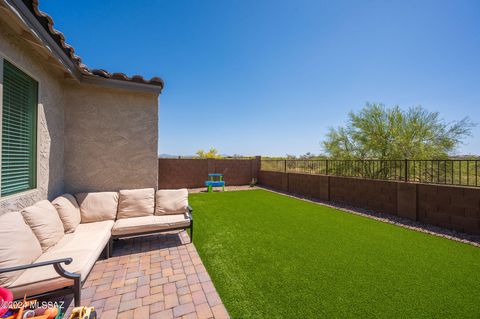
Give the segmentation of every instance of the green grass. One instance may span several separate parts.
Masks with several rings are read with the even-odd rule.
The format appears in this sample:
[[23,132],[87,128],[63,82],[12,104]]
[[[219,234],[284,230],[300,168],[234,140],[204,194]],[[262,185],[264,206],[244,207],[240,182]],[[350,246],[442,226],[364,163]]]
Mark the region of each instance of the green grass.
[[480,318],[480,248],[421,233],[262,190],[191,194],[190,203],[194,209],[195,228],[194,243],[225,305],[233,318],[374,318]]

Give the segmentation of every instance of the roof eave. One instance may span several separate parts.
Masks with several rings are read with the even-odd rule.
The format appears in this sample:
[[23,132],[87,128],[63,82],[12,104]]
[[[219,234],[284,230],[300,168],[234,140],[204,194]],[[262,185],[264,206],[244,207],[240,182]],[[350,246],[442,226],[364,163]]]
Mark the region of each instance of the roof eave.
[[81,78],[81,83],[94,85],[106,87],[110,88],[125,89],[136,91],[150,92],[160,94],[163,88],[162,86],[155,85],[143,83],[139,83],[130,81],[126,81],[108,78],[104,78],[96,76],[82,75]]
[[[62,49],[47,30],[42,25],[37,18],[22,0],[0,0],[4,2],[17,16],[48,50],[61,64],[65,69],[77,82],[113,88],[118,88],[148,92],[153,92],[160,94],[164,86],[164,81],[156,77],[146,81],[142,76],[135,75],[130,78],[122,73],[117,73],[111,74],[102,70],[90,70],[82,64],[80,58],[73,54],[73,48],[65,44],[64,48]],[[63,42],[63,35],[52,28],[53,23],[48,15],[49,20],[52,24],[49,28],[58,35],[59,33]],[[72,57],[68,56],[64,50],[66,48],[70,50]]]
[[30,11],[21,0],[3,0],[11,9],[25,24],[35,36],[41,40],[41,41],[48,49],[62,64],[65,68],[77,81],[81,82],[81,73],[69,57],[65,53],[62,49],[59,48],[57,44]]

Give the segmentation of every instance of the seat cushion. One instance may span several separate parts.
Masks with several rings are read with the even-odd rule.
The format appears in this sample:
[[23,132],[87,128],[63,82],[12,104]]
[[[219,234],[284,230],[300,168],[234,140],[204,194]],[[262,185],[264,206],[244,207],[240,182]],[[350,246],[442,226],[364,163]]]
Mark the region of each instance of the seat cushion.
[[120,219],[116,221],[113,227],[112,231],[112,235],[119,236],[125,236],[137,234],[164,230],[183,227],[187,227],[190,225],[190,221],[185,214],[179,214],[175,215],[151,216],[136,217],[125,219]]
[[217,187],[221,187],[225,186],[225,182],[223,181],[205,181],[205,186]]
[[[112,220],[92,223],[84,224],[80,224],[73,233],[67,234],[63,237],[61,241],[39,257],[35,262],[40,262],[63,258],[73,258],[72,264],[67,265],[61,265],[68,271],[82,275],[80,280],[84,281],[108,242],[110,238],[111,229],[114,224]],[[22,274],[8,287],[13,293],[15,298],[20,297],[26,292],[31,295],[53,290],[73,285],[73,280],[64,278],[57,274],[52,265],[27,270]]]
[[[9,212],[0,215],[0,268],[5,268],[22,265],[30,264],[42,254],[42,250],[38,240],[29,226],[25,222],[20,212]],[[8,286],[14,282],[24,271],[18,271],[0,274],[0,286]]]
[[80,207],[81,217],[81,222],[84,223],[96,222],[108,220],[115,220],[117,212],[118,200],[118,192],[92,192],[90,193],[80,193],[75,195],[75,196]]
[[186,213],[188,209],[188,193],[187,189],[180,189],[176,190],[158,190],[156,194],[156,208],[155,215],[181,214]]
[[119,200],[117,218],[118,219],[136,217],[154,215],[155,196],[155,190],[152,188],[145,189],[123,190],[119,190]]
[[80,209],[76,200],[74,196],[70,194],[65,194],[56,198],[52,203],[56,209],[62,222],[63,222],[65,232],[70,233],[74,232],[76,228],[81,222],[81,218]]
[[21,212],[26,222],[33,231],[41,245],[43,251],[45,251],[60,241],[64,235],[64,226],[55,207],[47,200],[42,200],[29,207],[23,209]]

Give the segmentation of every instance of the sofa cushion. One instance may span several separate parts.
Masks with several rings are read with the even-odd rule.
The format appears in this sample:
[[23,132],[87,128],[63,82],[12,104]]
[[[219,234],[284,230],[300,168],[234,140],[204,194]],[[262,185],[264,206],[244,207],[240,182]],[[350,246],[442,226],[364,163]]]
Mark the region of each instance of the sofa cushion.
[[76,200],[74,196],[70,194],[65,194],[56,198],[52,203],[58,212],[59,216],[63,223],[64,227],[66,233],[70,233],[74,231],[81,221],[80,209]]
[[[61,264],[67,271],[80,274],[82,282],[86,279],[90,271],[99,257],[110,238],[111,228],[115,222],[109,221],[96,222],[85,224],[80,224],[73,233],[67,234],[63,237],[61,241],[39,257],[35,262],[40,262],[63,258],[73,258],[72,264],[67,265]],[[73,281],[62,277],[55,272],[53,266],[39,267],[41,268],[28,269],[22,274],[8,287],[14,295],[14,298],[21,298],[26,291],[31,295],[53,290],[73,285]]]
[[174,215],[152,216],[135,217],[126,219],[120,219],[116,221],[112,229],[112,235],[120,236],[131,235],[141,233],[151,232],[164,230],[183,227],[187,227],[190,225],[190,221],[185,214],[178,214]]
[[47,200],[42,200],[29,207],[23,209],[21,212],[26,222],[33,231],[41,245],[43,251],[44,251],[53,246],[59,241],[61,240],[64,235],[64,226],[55,207]]
[[118,198],[118,192],[92,192],[90,193],[80,193],[75,195],[75,196],[80,207],[81,217],[81,222],[86,223],[102,221],[109,220],[115,220],[117,212]]
[[180,214],[188,212],[188,193],[187,189],[179,189],[177,190],[158,190],[156,194],[156,208],[155,215]]
[[155,192],[153,188],[148,188],[146,189],[122,190],[119,191],[119,201],[118,208],[117,219],[154,215],[155,196]]
[[[43,253],[39,242],[29,226],[25,222],[20,212],[9,212],[0,215],[0,268],[5,268],[22,265],[29,264],[38,258]],[[4,273],[0,274],[0,286],[8,286],[19,276],[24,272],[22,271]]]

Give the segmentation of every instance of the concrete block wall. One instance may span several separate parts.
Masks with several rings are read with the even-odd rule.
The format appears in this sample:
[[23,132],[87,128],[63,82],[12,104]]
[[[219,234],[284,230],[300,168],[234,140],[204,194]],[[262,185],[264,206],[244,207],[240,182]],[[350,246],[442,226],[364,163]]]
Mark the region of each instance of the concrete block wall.
[[480,234],[480,189],[472,188],[448,186],[417,184],[417,220],[427,223],[442,227],[448,228],[467,233],[476,234]]
[[223,173],[227,185],[249,185],[252,179],[258,180],[258,173],[260,166],[260,156],[252,159],[182,159],[162,158],[158,159],[158,189],[190,188],[195,188],[204,187],[204,183],[208,178],[208,173]]

